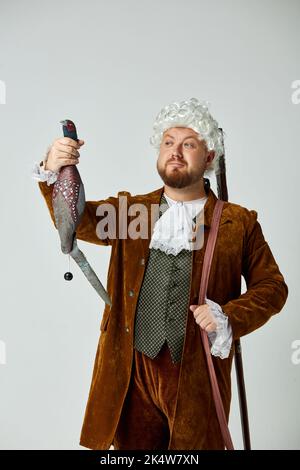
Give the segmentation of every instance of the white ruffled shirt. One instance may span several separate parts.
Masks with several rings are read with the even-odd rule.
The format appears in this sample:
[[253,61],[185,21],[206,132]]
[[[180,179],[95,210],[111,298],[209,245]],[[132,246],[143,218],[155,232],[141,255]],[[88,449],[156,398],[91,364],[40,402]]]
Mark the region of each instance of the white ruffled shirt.
[[49,186],[54,183],[57,179],[58,175],[59,172],[54,172],[50,170],[45,170],[43,166],[42,166],[37,162],[36,161],[32,170],[32,178],[38,181],[46,181],[48,186]]
[[[172,199],[164,193],[164,195],[168,203],[169,207],[156,222],[154,228],[149,248],[159,249],[167,253],[176,255],[183,249],[192,250],[191,240],[194,227],[193,219],[204,207],[207,197],[197,199],[190,201],[176,201]],[[221,306],[217,303],[205,297],[205,301],[209,306],[217,322],[217,330],[208,334],[209,339],[211,346],[211,351],[212,355],[225,359],[229,356],[232,343],[232,329],[227,317],[223,312]],[[32,178],[38,181],[46,181],[48,186],[54,183],[58,176],[58,172],[53,172],[50,170],[46,170],[36,161],[32,171]]]
[[185,202],[173,200],[164,193],[164,195],[168,203],[169,207],[157,221],[155,225],[149,247],[159,249],[168,254],[177,255],[182,249],[192,250],[191,240],[193,236],[194,223],[193,219],[203,208],[207,199],[207,197]]

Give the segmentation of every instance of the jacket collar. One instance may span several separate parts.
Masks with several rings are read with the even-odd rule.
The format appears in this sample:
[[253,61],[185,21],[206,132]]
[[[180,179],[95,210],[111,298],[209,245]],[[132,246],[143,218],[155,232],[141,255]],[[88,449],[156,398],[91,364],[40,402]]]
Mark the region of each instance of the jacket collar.
[[[204,211],[204,227],[210,228],[212,220],[212,217],[215,205],[218,198],[212,189],[209,187],[207,190],[207,195],[208,197],[203,209]],[[146,200],[145,203],[150,205],[152,204],[156,204],[160,205],[161,201],[164,191],[164,186],[152,192],[145,195]],[[228,203],[225,203],[223,209],[220,222],[220,225],[232,219],[230,213],[231,212],[228,206]]]
[[[131,200],[134,202],[144,203],[147,207],[148,238],[139,238],[143,254],[148,260],[149,252],[149,246],[155,223],[159,217],[159,209],[164,191],[164,185],[154,191],[149,193],[138,196],[133,196]],[[197,219],[204,213],[204,229],[208,230],[211,225],[213,213],[216,202],[218,199],[217,197],[210,187],[206,191],[208,197],[203,209],[198,215]],[[219,226],[227,222],[232,220],[230,206],[228,202],[225,202],[223,208]]]

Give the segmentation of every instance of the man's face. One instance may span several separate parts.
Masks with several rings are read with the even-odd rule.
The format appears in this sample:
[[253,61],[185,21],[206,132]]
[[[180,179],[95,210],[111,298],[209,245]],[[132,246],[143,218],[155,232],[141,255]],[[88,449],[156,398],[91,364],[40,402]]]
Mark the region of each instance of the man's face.
[[214,151],[208,151],[204,140],[198,140],[202,137],[192,129],[184,127],[174,127],[166,130],[163,135],[157,162],[157,171],[166,185],[175,188],[184,188],[200,181],[203,176],[205,170],[214,157]]

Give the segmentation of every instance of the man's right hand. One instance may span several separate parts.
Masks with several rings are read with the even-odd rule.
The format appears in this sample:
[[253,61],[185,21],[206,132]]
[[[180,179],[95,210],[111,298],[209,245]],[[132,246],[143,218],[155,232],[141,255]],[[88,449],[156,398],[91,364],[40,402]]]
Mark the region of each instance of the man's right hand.
[[79,163],[79,159],[80,155],[78,151],[82,145],[85,145],[83,140],[76,141],[67,137],[63,137],[55,140],[48,151],[46,164],[44,164],[44,170],[50,170],[54,172],[58,172],[63,166],[70,165],[75,165]]

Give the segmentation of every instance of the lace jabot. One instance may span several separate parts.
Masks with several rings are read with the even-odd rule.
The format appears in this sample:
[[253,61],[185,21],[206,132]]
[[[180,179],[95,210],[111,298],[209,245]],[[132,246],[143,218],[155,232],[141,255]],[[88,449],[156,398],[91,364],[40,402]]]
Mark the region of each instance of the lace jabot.
[[164,191],[163,196],[169,206],[155,223],[153,232],[149,247],[159,249],[168,254],[177,255],[182,249],[192,250],[192,239],[194,234],[195,224],[193,220],[200,212],[204,207],[207,197],[205,197],[189,201],[176,201],[167,196]]

